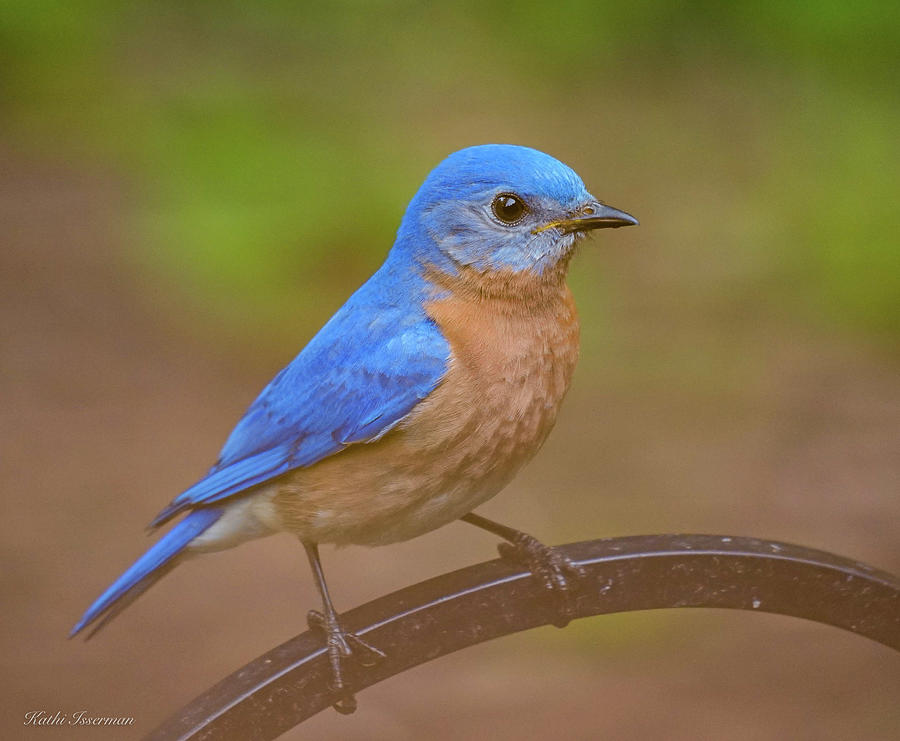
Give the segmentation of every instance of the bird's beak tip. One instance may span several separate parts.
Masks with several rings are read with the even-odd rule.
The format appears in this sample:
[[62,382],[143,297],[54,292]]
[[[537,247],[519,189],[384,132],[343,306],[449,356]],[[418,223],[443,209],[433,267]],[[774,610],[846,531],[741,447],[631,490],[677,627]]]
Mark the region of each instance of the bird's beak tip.
[[627,226],[635,226],[639,225],[638,219],[628,213],[599,202],[591,205],[589,213],[579,220],[586,222],[585,225],[587,229],[600,228],[617,228]]

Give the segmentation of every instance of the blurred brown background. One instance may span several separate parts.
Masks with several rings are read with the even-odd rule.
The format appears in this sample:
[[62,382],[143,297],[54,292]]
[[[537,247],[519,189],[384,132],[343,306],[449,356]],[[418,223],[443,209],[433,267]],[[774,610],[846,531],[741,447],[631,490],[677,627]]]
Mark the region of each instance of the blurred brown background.
[[[900,572],[900,357],[900,185],[899,6],[877,2],[797,4],[540,3],[439,5],[407,2],[292,4],[12,1],[0,9],[0,483],[3,505],[1,738],[136,738],[219,678],[299,631],[317,597],[300,547],[284,535],[191,563],[173,573],[89,644],[64,638],[83,610],[148,544],[142,528],[167,501],[203,473],[249,401],[385,256],[405,204],[430,168],[455,148],[494,141],[535,145],[575,167],[595,195],[640,217],[642,227],[596,237],[575,260],[570,277],[583,317],[583,357],[558,427],[536,461],[482,512],[553,542],[652,532],[703,532],[751,535],[802,543]],[[893,739],[900,737],[900,658],[886,648],[840,631],[787,618],[705,611],[671,611],[600,618],[519,635],[434,662],[362,693],[356,716],[322,713],[288,738]],[[415,581],[494,556],[494,539],[461,524],[382,550],[324,549],[325,566],[340,609]],[[37,710],[135,716],[131,730],[22,727],[24,712]]]

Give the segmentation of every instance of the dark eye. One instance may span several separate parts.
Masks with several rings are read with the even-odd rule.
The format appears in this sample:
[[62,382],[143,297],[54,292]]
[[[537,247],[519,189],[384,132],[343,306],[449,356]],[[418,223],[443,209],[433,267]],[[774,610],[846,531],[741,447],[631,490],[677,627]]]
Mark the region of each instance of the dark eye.
[[515,195],[510,193],[501,193],[494,198],[491,205],[493,213],[498,220],[507,225],[513,225],[521,221],[524,216],[528,212],[528,208],[522,199]]

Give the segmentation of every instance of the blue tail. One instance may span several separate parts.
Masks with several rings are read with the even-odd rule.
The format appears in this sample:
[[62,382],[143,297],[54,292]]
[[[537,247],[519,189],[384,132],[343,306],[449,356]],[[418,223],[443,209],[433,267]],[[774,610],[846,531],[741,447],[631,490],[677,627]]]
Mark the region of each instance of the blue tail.
[[88,636],[89,638],[176,565],[180,553],[195,538],[212,526],[224,514],[223,510],[215,508],[201,508],[193,511],[156,543],[129,568],[93,603],[69,634],[71,638],[96,621],[101,621]]

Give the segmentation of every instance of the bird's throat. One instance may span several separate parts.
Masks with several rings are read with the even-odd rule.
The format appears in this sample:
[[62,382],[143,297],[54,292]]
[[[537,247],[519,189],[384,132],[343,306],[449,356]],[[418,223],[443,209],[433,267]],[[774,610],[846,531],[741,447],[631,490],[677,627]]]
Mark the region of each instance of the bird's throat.
[[570,256],[566,256],[556,264],[540,273],[534,271],[494,270],[481,271],[470,266],[458,266],[455,275],[428,265],[424,271],[424,278],[433,287],[435,298],[448,296],[458,301],[467,302],[488,303],[504,313],[540,313],[557,310],[561,301],[565,303],[570,296],[565,280]]

